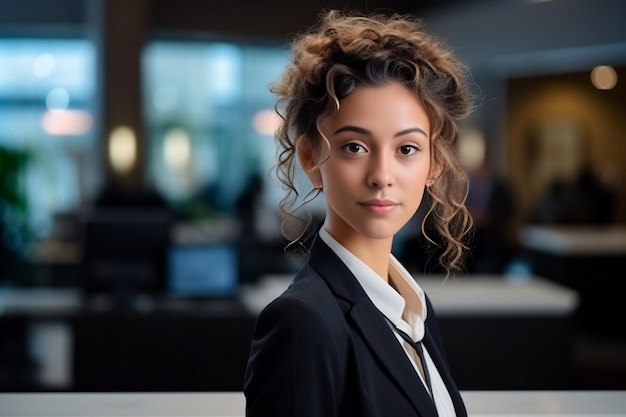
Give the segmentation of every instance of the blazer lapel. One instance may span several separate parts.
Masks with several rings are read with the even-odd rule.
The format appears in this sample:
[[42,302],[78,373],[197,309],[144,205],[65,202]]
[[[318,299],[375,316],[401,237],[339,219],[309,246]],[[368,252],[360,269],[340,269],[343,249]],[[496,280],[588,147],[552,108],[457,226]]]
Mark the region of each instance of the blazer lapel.
[[385,367],[389,374],[396,383],[399,389],[413,405],[420,415],[427,416],[437,416],[437,412],[432,399],[426,390],[386,320],[367,296],[355,277],[345,265],[321,239],[317,238],[313,244],[309,263],[321,276],[336,295],[348,301],[352,304],[349,314],[358,330],[373,353]]
[[432,399],[426,390],[401,346],[398,342],[389,325],[368,298],[361,298],[354,306],[350,314],[359,330],[362,334],[365,341],[387,370],[391,376],[397,383],[398,387],[411,402],[420,415],[429,416],[436,416],[437,412]]

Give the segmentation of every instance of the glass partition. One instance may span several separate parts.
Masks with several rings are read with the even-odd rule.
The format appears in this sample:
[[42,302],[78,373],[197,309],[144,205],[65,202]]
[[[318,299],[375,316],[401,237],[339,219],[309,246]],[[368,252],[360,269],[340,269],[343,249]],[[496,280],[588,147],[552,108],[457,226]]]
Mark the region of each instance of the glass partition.
[[275,98],[267,88],[281,73],[288,59],[287,51],[279,46],[258,45],[230,42],[205,42],[155,41],[147,47],[143,58],[144,100],[148,142],[148,175],[157,190],[173,205],[207,215],[221,215],[233,212],[253,184],[261,184],[257,203],[262,207],[275,208],[280,197],[280,190],[269,176],[269,172],[276,159],[276,149],[273,134],[280,121],[274,110]]
[[[52,231],[56,214],[76,211],[85,200],[96,179],[96,173],[93,119],[95,80],[95,53],[93,45],[86,40],[68,39],[9,38],[0,40],[0,144],[4,179],[1,213],[4,220],[3,243],[18,249],[25,241],[25,235],[35,239],[47,237]],[[24,162],[19,174],[8,170],[19,165],[18,158]]]

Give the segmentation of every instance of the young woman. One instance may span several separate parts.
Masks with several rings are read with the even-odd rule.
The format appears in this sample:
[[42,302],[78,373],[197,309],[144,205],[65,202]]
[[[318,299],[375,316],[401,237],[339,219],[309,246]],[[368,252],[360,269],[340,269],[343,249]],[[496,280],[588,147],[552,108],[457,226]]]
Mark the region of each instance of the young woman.
[[[360,416],[465,416],[465,406],[449,372],[431,304],[419,285],[391,253],[394,235],[413,217],[427,192],[431,206],[426,219],[437,233],[437,241],[442,247],[440,261],[449,274],[461,270],[464,253],[464,238],[472,223],[464,204],[468,180],[454,153],[458,122],[471,112],[465,68],[440,44],[422,31],[419,22],[406,16],[360,15],[331,11],[323,15],[317,27],[301,35],[293,42],[293,58],[280,80],[273,87],[284,123],[278,134],[280,144],[279,175],[289,192],[281,206],[289,221],[298,217],[293,208],[302,201],[294,176],[300,165],[311,182],[310,197],[323,192],[327,216],[311,242],[307,261],[287,290],[263,310],[258,319],[245,378],[246,412],[248,416]],[[294,246],[307,241],[304,231],[293,238]]]

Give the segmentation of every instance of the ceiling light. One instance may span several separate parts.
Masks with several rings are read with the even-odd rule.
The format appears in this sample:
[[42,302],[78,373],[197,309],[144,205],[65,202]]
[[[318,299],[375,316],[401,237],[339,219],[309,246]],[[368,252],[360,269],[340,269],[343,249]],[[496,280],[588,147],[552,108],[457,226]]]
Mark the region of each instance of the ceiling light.
[[592,69],[591,75],[591,79],[592,83],[597,89],[604,90],[609,90],[613,88],[617,83],[617,74],[615,70],[610,66],[597,66]]

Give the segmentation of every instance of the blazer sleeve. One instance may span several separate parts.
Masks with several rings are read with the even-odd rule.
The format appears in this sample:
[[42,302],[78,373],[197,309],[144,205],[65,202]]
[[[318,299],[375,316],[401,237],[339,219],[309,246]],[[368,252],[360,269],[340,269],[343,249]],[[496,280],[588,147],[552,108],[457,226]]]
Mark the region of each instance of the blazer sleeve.
[[296,298],[282,297],[269,304],[258,317],[252,344],[244,384],[244,393],[246,397],[246,417],[331,417],[337,415],[342,396],[344,375],[342,369],[342,359],[327,321],[307,304]]

